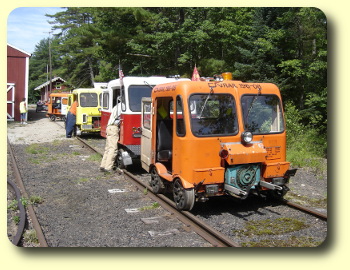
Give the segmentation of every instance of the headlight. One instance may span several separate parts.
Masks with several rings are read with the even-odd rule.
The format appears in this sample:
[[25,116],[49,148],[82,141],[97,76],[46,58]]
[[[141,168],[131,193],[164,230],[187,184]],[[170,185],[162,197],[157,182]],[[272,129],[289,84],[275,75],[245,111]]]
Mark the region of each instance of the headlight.
[[252,141],[253,137],[253,135],[250,131],[247,131],[243,132],[241,136],[242,142],[244,144],[248,144]]

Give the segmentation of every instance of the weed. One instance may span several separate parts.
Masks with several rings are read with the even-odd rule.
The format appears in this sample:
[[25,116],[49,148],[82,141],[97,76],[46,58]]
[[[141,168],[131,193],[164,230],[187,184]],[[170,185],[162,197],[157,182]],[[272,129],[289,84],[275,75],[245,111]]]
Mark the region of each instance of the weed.
[[15,211],[18,210],[18,201],[15,199],[11,201],[7,208],[7,209]]
[[309,226],[303,221],[291,218],[277,218],[279,219],[272,220],[268,219],[255,221],[248,221],[246,224],[245,229],[241,230],[236,230],[233,232],[243,235],[249,236],[254,235],[274,235],[287,233],[301,230]]
[[20,217],[18,216],[13,216],[13,220],[16,225],[18,225],[20,222]]
[[101,156],[100,154],[96,153],[91,155],[90,155],[88,159],[88,160],[92,161],[96,161],[101,162],[102,157]]
[[143,191],[143,194],[146,195],[148,194],[148,189],[146,187]]
[[78,183],[84,183],[89,181],[89,179],[87,178],[80,178],[75,181]]
[[73,154],[74,155],[78,156],[79,154],[80,156],[80,153],[76,151],[74,151]]
[[247,247],[316,247],[318,246],[323,242],[314,240],[312,237],[301,237],[291,236],[290,238],[285,240],[273,239],[265,239],[258,242],[247,242],[242,244],[242,246]]
[[290,200],[296,201],[304,205],[315,207],[327,208],[327,194],[324,195],[324,198],[322,198],[318,199],[309,197],[301,196],[296,194],[291,191],[290,191],[286,194],[285,199]]
[[158,202],[154,202],[151,206],[145,206],[138,209],[141,211],[150,210],[155,209],[160,207],[159,203]]
[[23,235],[23,237],[25,242],[34,243],[39,243],[36,232],[35,230],[30,230],[26,231]]
[[20,200],[23,206],[26,207],[27,207],[27,205],[31,202],[27,199],[29,198],[22,197],[21,199],[20,197]]
[[34,195],[29,198],[30,204],[41,204],[43,202],[43,198],[39,197],[41,196],[36,196]]
[[49,148],[47,147],[42,146],[36,143],[30,145],[25,149],[26,153],[31,154],[35,154],[33,155],[40,154],[47,154],[49,150]]

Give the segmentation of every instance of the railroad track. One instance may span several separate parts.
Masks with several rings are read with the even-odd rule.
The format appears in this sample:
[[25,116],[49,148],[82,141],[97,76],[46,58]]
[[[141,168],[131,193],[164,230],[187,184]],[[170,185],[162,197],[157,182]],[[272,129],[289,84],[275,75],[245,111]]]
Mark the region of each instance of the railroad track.
[[314,216],[323,220],[327,220],[327,214],[321,212],[316,210],[313,208],[304,206],[288,200],[283,199],[282,202],[288,206],[299,210]]
[[[325,213],[323,213],[311,207],[304,206],[288,200],[284,199],[282,199],[281,202],[287,206],[292,208],[297,209],[301,211],[319,218],[323,220],[327,220],[327,214]],[[85,141],[79,137],[75,137],[81,142],[92,150],[101,155],[103,155],[104,154],[100,152],[95,148],[90,145]],[[148,187],[148,191],[149,190],[152,188]]]
[[[139,190],[143,191],[147,190],[147,195],[153,200],[157,202],[185,225],[189,230],[193,230],[195,232],[212,245],[216,247],[239,247],[240,245],[234,242],[228,237],[209,226],[198,218],[187,211],[178,211],[173,201],[164,195],[156,195],[151,192],[151,187],[144,183],[145,181],[141,181],[138,176],[134,175],[128,171],[124,170],[124,175],[137,186]],[[322,213],[314,209],[300,205],[290,201],[285,200],[281,201],[286,205],[320,218],[322,220],[327,220],[327,214]],[[28,207],[29,216],[33,222],[33,226],[37,233],[41,248],[47,246],[47,244],[39,223],[36,217],[32,206],[30,204]],[[22,192],[22,197],[28,197],[23,185],[18,168],[14,165],[14,175],[16,178],[16,182]],[[76,137],[78,141],[79,141],[92,151],[101,155],[102,155],[101,150],[98,150],[89,143],[80,137]],[[11,159],[15,165],[16,162],[10,143],[8,142]],[[21,232],[16,234],[21,236]],[[16,241],[19,242],[17,235]]]
[[[28,195],[23,183],[21,175],[17,165],[17,162],[9,140],[7,142],[10,155],[13,167],[13,171],[15,180],[15,183],[13,183],[13,188],[14,190],[18,185],[18,189],[16,193],[17,198],[28,198]],[[31,220],[37,236],[41,248],[42,247],[46,247],[48,246],[40,225],[32,205],[28,203],[27,207],[28,213]],[[18,225],[18,230],[16,236],[12,240],[12,244],[18,245],[21,239],[24,229],[26,221],[26,217],[25,212],[26,214],[24,207],[20,201],[20,199],[18,199],[18,205],[20,209],[21,213],[19,227]],[[11,182],[10,180],[10,185],[12,185]]]
[[[147,196],[161,205],[165,209],[171,213],[175,217],[183,223],[190,229],[191,229],[215,247],[241,247],[238,243],[233,242],[230,238],[211,227],[199,219],[188,211],[179,211],[176,207],[175,203],[164,195],[160,194],[155,194],[151,191],[151,187],[143,182],[139,178],[128,171],[127,170],[123,170],[124,175],[137,186],[139,190],[147,190]],[[101,155],[103,154],[90,145],[84,140],[79,137],[76,137],[78,140],[93,151]]]
[[[151,192],[152,188],[140,180],[136,176],[125,170],[124,171],[125,175],[138,186],[142,190],[146,190],[150,193],[150,197],[154,200],[158,202],[164,208],[175,215],[180,220],[188,226],[192,227],[200,235],[205,239],[215,246],[239,246],[238,244],[231,241],[229,239],[225,240],[225,236],[215,230],[211,228],[201,221],[198,218],[187,211],[179,211],[177,210],[174,202],[165,196],[161,194],[156,195]],[[301,205],[291,201],[282,198],[281,202],[287,206],[293,208],[311,215],[316,217],[322,220],[327,220],[327,214],[320,212],[313,208]],[[95,152],[104,155],[85,141],[79,137],[77,137],[78,140]],[[224,242],[227,241],[227,244]]]

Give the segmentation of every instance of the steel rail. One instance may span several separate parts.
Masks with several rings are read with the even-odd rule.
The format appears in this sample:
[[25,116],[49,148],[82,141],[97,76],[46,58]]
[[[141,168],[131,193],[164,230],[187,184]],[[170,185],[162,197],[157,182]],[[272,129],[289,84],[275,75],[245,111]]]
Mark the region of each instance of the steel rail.
[[151,191],[151,187],[141,181],[135,176],[129,172],[123,169],[124,174],[130,178],[140,189],[147,189],[147,195],[152,199],[159,203],[163,208],[167,210],[178,218],[182,222],[192,229],[199,235],[210,243],[216,247],[241,247],[238,243],[233,242],[230,238],[206,224],[188,211],[179,211],[176,207],[175,203],[165,196],[161,194],[155,194]]
[[304,206],[288,200],[284,199],[283,198],[282,202],[287,205],[291,207],[307,213],[324,220],[327,220],[327,214],[321,212],[309,207]]
[[[17,165],[17,162],[15,158],[14,152],[10,143],[9,139],[7,138],[8,149],[10,154],[13,166],[13,172],[15,177],[15,181],[21,191],[21,193],[25,198],[29,198],[25,188],[24,185],[19,169]],[[27,204],[27,209],[37,236],[40,246],[41,247],[48,247],[45,237],[42,231],[41,227],[34,210],[33,206],[31,204]]]
[[[126,170],[123,170],[124,175],[128,177],[140,190],[147,190],[147,196],[153,200],[159,203],[164,209],[168,211],[172,214],[179,220],[194,231],[204,239],[210,243],[215,247],[240,247],[240,245],[234,242],[225,235],[211,227],[206,224],[188,211],[179,211],[176,207],[175,203],[164,195],[162,194],[157,194],[157,195],[153,193],[151,187],[141,181],[134,175]],[[78,140],[95,152],[101,154],[101,153],[82,139],[78,137],[76,137]]]
[[90,145],[85,141],[84,140],[77,136],[75,137],[78,141],[82,142],[82,143],[93,151],[101,155],[102,156],[104,155],[101,153],[96,149]]

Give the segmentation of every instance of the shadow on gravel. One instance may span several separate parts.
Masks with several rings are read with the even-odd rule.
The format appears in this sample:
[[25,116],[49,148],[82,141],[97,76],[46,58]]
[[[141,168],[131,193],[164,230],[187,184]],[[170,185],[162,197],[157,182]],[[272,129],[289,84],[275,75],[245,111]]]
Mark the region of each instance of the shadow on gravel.
[[[224,213],[229,213],[234,216],[241,218],[245,220],[250,216],[258,214],[259,215],[266,215],[266,211],[270,212],[274,214],[279,214],[270,209],[266,209],[267,206],[272,206],[272,207],[281,205],[281,203],[253,195],[244,200],[237,199],[231,196],[227,196],[211,197],[208,201],[204,202],[196,202],[193,209],[190,212],[195,215],[199,215],[204,217],[208,217],[216,215],[221,215]],[[128,166],[128,171],[136,175],[141,176],[148,173],[140,167],[142,166],[136,164],[129,168]],[[164,195],[171,200],[173,200],[172,190],[168,190],[168,192]],[[260,210],[264,208],[264,213]]]
[[[261,215],[266,215],[266,210],[272,213],[278,215],[278,213],[270,209],[266,209],[267,206],[278,206],[281,204],[270,200],[266,200],[257,196],[253,195],[244,200],[235,199],[235,198],[228,196],[215,197],[211,198],[206,202],[202,203],[199,202],[195,204],[194,208],[192,209],[191,213],[195,215],[199,215],[204,217],[208,217],[216,215],[221,215],[224,213],[228,213],[244,220],[248,220],[248,217],[256,214]],[[260,211],[264,208],[264,212]]]
[[47,112],[36,112],[35,107],[34,109],[30,108],[29,107],[28,114],[28,122],[32,121],[36,121],[44,118],[49,118],[46,115]]

